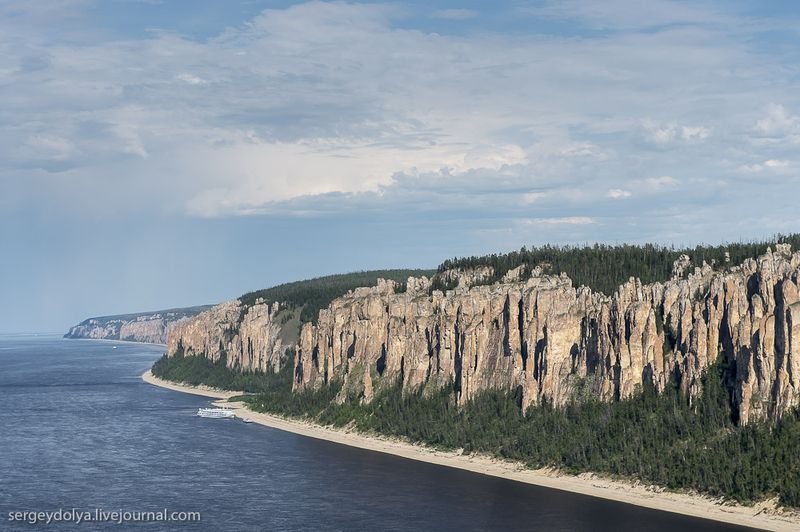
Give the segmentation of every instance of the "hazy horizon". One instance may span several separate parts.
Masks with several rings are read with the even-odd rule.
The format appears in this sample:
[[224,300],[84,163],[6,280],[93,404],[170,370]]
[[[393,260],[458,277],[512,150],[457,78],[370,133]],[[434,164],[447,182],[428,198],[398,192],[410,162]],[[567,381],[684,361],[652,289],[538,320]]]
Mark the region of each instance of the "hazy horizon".
[[87,317],[217,303],[258,288],[327,274],[386,268],[433,268],[449,257],[515,250],[524,245],[650,242],[677,246],[757,239],[800,230],[791,195],[800,178],[800,98],[798,68],[800,6],[793,2],[651,1],[645,7],[631,0],[589,1],[385,3],[307,2],[177,2],[64,0],[36,3],[13,0],[0,4],[0,93],[4,102],[0,132],[0,275],[3,297],[0,333],[23,331],[61,332]]

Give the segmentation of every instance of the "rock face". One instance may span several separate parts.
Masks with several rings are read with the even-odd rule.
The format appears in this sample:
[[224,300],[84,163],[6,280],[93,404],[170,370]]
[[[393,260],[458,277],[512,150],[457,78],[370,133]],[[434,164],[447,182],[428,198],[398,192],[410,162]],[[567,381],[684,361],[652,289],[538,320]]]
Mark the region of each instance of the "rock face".
[[375,288],[360,288],[334,301],[320,313],[317,325],[303,325],[294,363],[294,389],[323,386],[338,378],[343,382],[342,394],[358,394],[367,401],[384,386],[399,380],[405,390],[453,385],[462,404],[484,389],[497,388],[515,390],[521,398],[523,409],[546,399],[560,405],[576,393],[591,393],[605,400],[628,397],[646,381],[662,391],[673,376],[691,397],[701,392],[700,374],[722,354],[732,367],[730,383],[735,411],[741,423],[760,418],[775,418],[800,401],[800,253],[792,254],[788,246],[778,246],[776,251],[719,272],[705,264],[683,279],[688,263],[682,256],[670,282],[645,285],[633,278],[609,297],[584,287],[574,288],[567,275],[547,276],[534,269],[532,278],[522,281],[518,270],[491,286],[470,286],[493,272],[446,272],[446,278],[457,289],[428,293],[429,279],[410,278],[401,294],[393,281],[380,282]]
[[202,306],[134,314],[90,318],[71,328],[63,337],[68,338],[103,339],[133,341],[137,342],[161,344],[166,343],[169,329],[175,324],[197,314],[211,306]]
[[269,305],[260,300],[251,306],[244,306],[238,299],[217,305],[208,310],[175,325],[169,332],[167,343],[167,357],[179,354],[186,356],[204,356],[215,362],[224,356],[226,364],[229,368],[247,372],[279,372],[287,346],[280,340],[281,324],[275,319],[280,311],[280,306],[277,302]]

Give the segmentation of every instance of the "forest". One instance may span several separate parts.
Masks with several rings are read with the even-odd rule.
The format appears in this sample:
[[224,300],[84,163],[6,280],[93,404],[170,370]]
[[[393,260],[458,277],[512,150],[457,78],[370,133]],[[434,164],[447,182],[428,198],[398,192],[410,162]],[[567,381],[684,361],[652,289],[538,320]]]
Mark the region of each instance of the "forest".
[[397,269],[365,271],[325,276],[308,280],[292,282],[243,294],[239,299],[245,306],[250,306],[260,297],[268,303],[282,302],[290,309],[300,309],[300,323],[316,321],[320,310],[327,307],[332,300],[358,287],[376,286],[378,277],[398,282],[398,291],[403,291],[408,276],[427,276],[433,278],[431,290],[447,290],[455,287],[455,282],[446,282],[437,274],[453,268],[474,268],[480,266],[491,266],[495,273],[480,284],[491,284],[498,281],[510,270],[522,265],[529,266],[524,273],[529,276],[533,267],[540,266],[546,273],[555,274],[566,272],[576,286],[584,285],[609,295],[631,277],[638,277],[644,283],[665,281],[670,278],[674,261],[682,254],[688,255],[696,266],[704,262],[722,268],[740,264],[747,258],[755,258],[777,243],[790,243],[793,249],[800,249],[800,234],[776,235],[765,241],[731,243],[718,245],[699,245],[693,248],[666,247],[652,244],[634,245],[616,245],[598,244],[582,246],[568,246],[548,245],[521,249],[513,252],[451,259],[445,260],[436,270],[414,269]]
[[463,406],[457,406],[453,386],[402,393],[399,384],[384,386],[367,405],[357,397],[338,398],[342,383],[292,394],[292,364],[288,362],[278,374],[242,374],[226,368],[224,360],[215,363],[201,357],[176,357],[160,359],[153,367],[154,375],[169,380],[249,392],[242,398],[255,410],[341,427],[347,425],[363,432],[399,437],[443,449],[482,454],[521,461],[531,468],[554,467],[570,473],[591,472],[643,481],[674,490],[692,490],[749,504],[777,495],[782,505],[800,507],[800,413],[791,410],[778,423],[760,422],[738,427],[731,419],[730,397],[724,383],[728,369],[722,359],[707,369],[703,377],[703,393],[691,403],[673,384],[660,394],[650,385],[626,400],[605,402],[588,397],[574,400],[561,409],[545,403],[530,407],[523,413],[514,392],[486,391]]
[[[682,254],[689,255],[694,266],[701,266],[704,261],[718,269],[738,265],[748,258],[754,258],[765,253],[768,246],[774,248],[777,243],[790,243],[794,251],[800,249],[800,234],[781,235],[762,241],[732,243],[716,245],[699,245],[692,248],[682,248],[668,247],[651,244],[635,245],[616,245],[598,244],[582,246],[567,246],[549,245],[529,248],[523,247],[518,251],[507,253],[447,259],[438,268],[438,273],[455,268],[467,269],[487,265],[494,269],[494,275],[482,284],[490,284],[499,280],[510,270],[522,265],[528,265],[526,274],[530,276],[531,268],[538,266],[546,273],[557,275],[564,271],[572,280],[575,287],[583,285],[610,296],[623,283],[631,277],[638,277],[643,283],[664,282],[670,278],[674,261]],[[434,285],[435,289],[453,288],[437,278]]]

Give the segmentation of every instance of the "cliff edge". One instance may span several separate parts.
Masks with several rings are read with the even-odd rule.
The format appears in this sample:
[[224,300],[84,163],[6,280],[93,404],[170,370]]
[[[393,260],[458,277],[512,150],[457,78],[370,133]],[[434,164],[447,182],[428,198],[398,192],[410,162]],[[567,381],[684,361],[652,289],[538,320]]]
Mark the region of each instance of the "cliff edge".
[[536,269],[523,281],[520,266],[493,285],[472,285],[490,273],[485,271],[445,272],[445,277],[458,285],[450,291],[432,290],[429,278],[409,278],[404,288],[389,280],[370,288],[359,288],[336,300],[320,312],[317,324],[303,324],[295,360],[294,389],[319,387],[341,378],[344,394],[359,394],[368,402],[377,388],[400,380],[403,390],[454,385],[459,402],[467,401],[482,390],[498,387],[517,391],[522,408],[545,400],[561,405],[576,394],[591,394],[606,401],[628,397],[647,381],[661,391],[673,378],[690,397],[701,392],[701,372],[720,356],[726,362],[734,412],[741,424],[758,418],[776,418],[800,401],[800,253],[792,253],[790,246],[780,244],[762,256],[716,270],[704,263],[685,276],[689,257],[677,260],[671,280],[644,285],[633,277],[609,297],[583,286],[575,288],[567,275],[544,275]]
[[96,339],[121,340],[148,343],[162,344],[166,343],[169,329],[175,324],[194,316],[211,307],[212,306],[198,306],[149,312],[88,318],[80,323],[70,328],[63,338],[80,339]]

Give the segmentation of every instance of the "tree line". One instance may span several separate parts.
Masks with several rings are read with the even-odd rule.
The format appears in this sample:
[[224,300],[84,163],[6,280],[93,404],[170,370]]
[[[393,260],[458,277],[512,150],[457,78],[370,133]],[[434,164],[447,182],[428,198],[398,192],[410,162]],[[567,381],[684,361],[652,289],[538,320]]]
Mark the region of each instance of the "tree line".
[[[683,254],[689,255],[694,266],[701,266],[704,261],[718,269],[741,264],[746,258],[754,258],[765,253],[768,247],[781,243],[791,244],[794,250],[800,249],[800,234],[778,235],[766,240],[679,248],[651,244],[635,245],[626,244],[618,245],[599,244],[580,246],[547,245],[529,248],[523,246],[520,250],[506,253],[447,259],[437,268],[439,273],[455,268],[467,269],[490,265],[495,270],[493,275],[481,284],[490,284],[499,280],[510,270],[523,265],[529,266],[523,274],[529,277],[533,267],[540,266],[545,273],[558,274],[565,272],[573,281],[576,286],[584,285],[610,296],[617,288],[631,277],[639,278],[644,283],[663,282],[671,278],[673,263]],[[453,287],[439,280],[434,288],[445,289]]]

